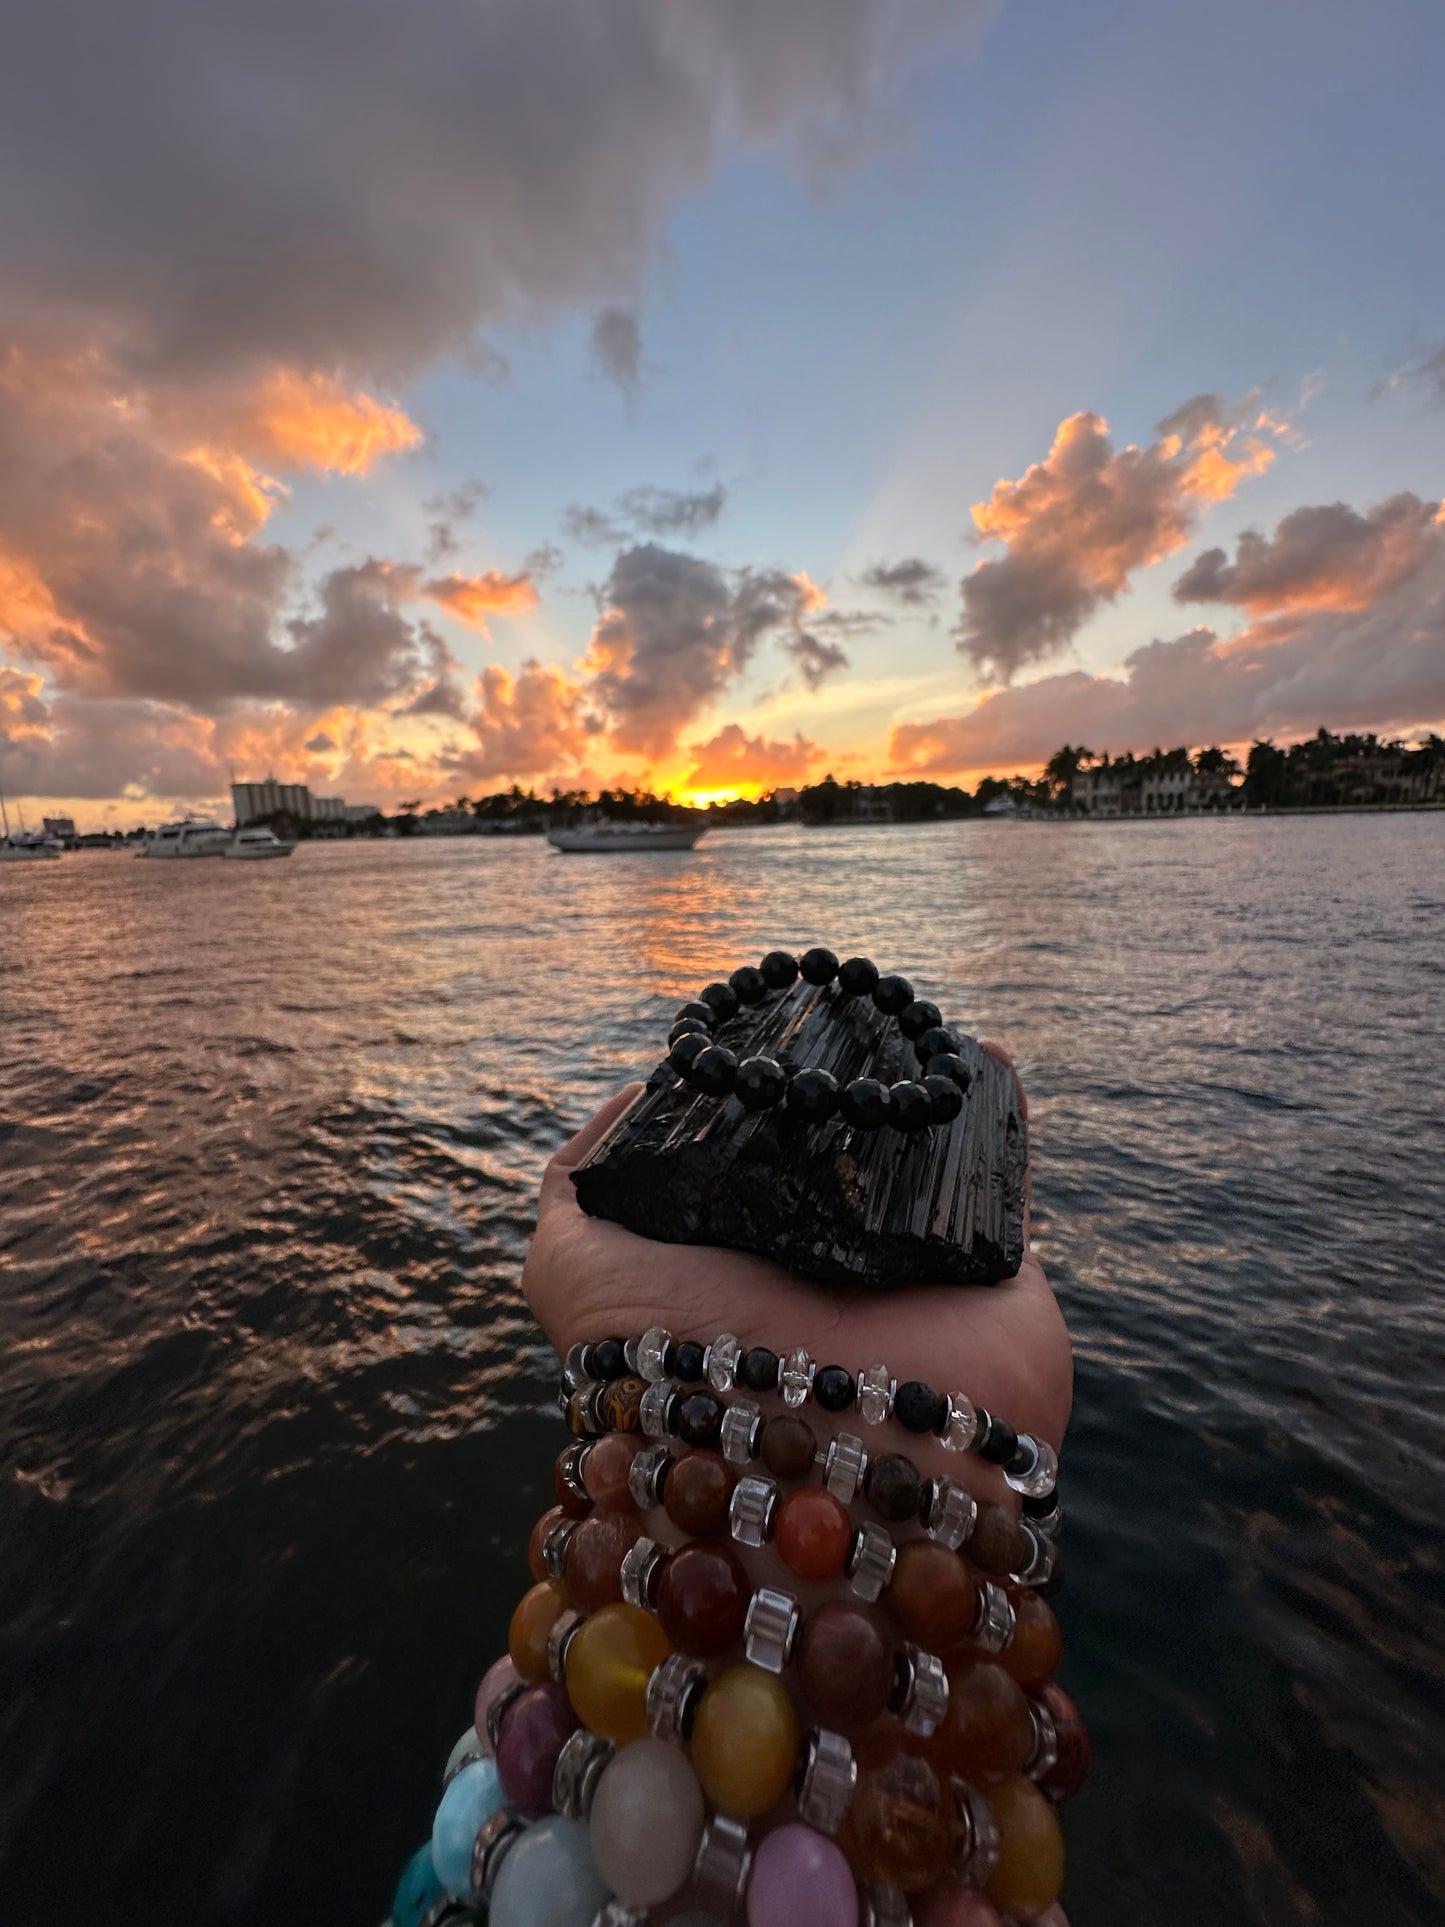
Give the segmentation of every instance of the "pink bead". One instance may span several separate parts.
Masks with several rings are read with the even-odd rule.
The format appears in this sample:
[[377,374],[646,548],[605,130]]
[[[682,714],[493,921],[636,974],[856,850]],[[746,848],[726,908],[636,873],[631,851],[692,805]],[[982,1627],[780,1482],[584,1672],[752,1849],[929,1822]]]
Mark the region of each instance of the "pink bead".
[[481,1744],[483,1756],[490,1756],[493,1750],[487,1727],[487,1712],[494,1700],[512,1685],[521,1683],[521,1678],[509,1654],[505,1654],[489,1668],[477,1692],[474,1713],[474,1724]]
[[945,1882],[920,1899],[914,1910],[917,1927],[1001,1927],[1001,1917],[991,1902],[982,1894],[953,1882]]
[[788,1824],[767,1835],[755,1852],[747,1892],[747,1927],[858,1927],[858,1900],[852,1872],[841,1850],[828,1838],[801,1824]]

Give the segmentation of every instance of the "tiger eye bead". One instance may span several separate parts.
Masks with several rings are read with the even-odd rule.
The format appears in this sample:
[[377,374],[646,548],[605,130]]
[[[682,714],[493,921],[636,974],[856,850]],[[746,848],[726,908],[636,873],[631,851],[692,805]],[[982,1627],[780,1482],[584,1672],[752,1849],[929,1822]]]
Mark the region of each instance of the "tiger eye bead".
[[596,1441],[588,1452],[583,1470],[583,1478],[589,1494],[599,1507],[615,1512],[635,1511],[636,1507],[628,1482],[632,1462],[640,1447],[640,1440],[626,1432],[613,1432]]
[[531,1685],[548,1678],[547,1642],[554,1621],[567,1603],[567,1595],[561,1585],[549,1581],[535,1585],[523,1597],[514,1611],[509,1628],[509,1653],[518,1674]]
[[674,1460],[664,1489],[663,1504],[668,1517],[680,1530],[694,1537],[714,1535],[726,1528],[734,1480],[725,1460],[716,1451],[698,1450],[685,1453]]
[[664,1568],[658,1588],[655,1611],[674,1650],[700,1657],[716,1657],[741,1640],[752,1588],[739,1558],[726,1543],[688,1545],[675,1552]]
[[563,1565],[563,1576],[569,1599],[579,1611],[590,1613],[621,1599],[621,1571],[623,1559],[641,1531],[637,1515],[599,1510],[578,1526],[567,1547]]
[[595,1404],[595,1386],[589,1385],[571,1393],[568,1399],[565,1411],[565,1421],[572,1436],[577,1439],[587,1439],[596,1431]]
[[907,1894],[921,1892],[941,1879],[948,1868],[956,1830],[950,1799],[928,1761],[913,1754],[900,1752],[886,1767],[863,1773],[839,1839],[858,1877],[865,1882],[893,1885]]
[[780,1681],[757,1667],[743,1663],[726,1670],[710,1683],[698,1707],[691,1740],[694,1768],[708,1798],[726,1813],[744,1819],[766,1812],[787,1792],[797,1765],[800,1728],[793,1702]]
[[1036,1693],[1051,1680],[1062,1658],[1062,1637],[1057,1618],[1047,1603],[1031,1591],[1011,1594],[1015,1617],[1014,1636],[999,1656],[1000,1664],[1022,1686]]
[[992,1576],[1001,1577],[1020,1569],[1028,1554],[1028,1547],[1020,1527],[1008,1509],[1000,1504],[980,1503],[974,1529],[968,1541],[968,1558],[980,1570]]
[[948,1667],[949,1699],[943,1720],[924,1745],[925,1753],[940,1773],[981,1786],[1024,1770],[1034,1740],[1027,1701],[1020,1686],[995,1662],[964,1660]]
[[647,1383],[638,1376],[628,1375],[614,1380],[607,1384],[601,1398],[601,1413],[606,1424],[612,1431],[620,1433],[637,1433],[640,1429],[640,1412],[641,1402]]
[[794,1414],[781,1414],[769,1419],[762,1432],[761,1456],[765,1466],[779,1479],[791,1481],[806,1477],[814,1465],[817,1452],[817,1439],[812,1427],[802,1418]]
[[548,1578],[543,1551],[543,1544],[549,1532],[567,1516],[561,1506],[550,1509],[539,1518],[532,1529],[528,1545],[528,1568],[534,1582],[540,1583]]
[[709,1392],[699,1390],[688,1394],[679,1404],[676,1422],[677,1435],[688,1445],[701,1448],[710,1448],[717,1445],[723,1413],[721,1402]]
[[1038,1696],[1053,1721],[1056,1739],[1056,1762],[1037,1782],[1046,1796],[1056,1802],[1067,1800],[1077,1793],[1087,1777],[1092,1761],[1092,1749],[1087,1730],[1073,1701],[1057,1684],[1049,1683]]
[[879,1613],[845,1600],[829,1600],[818,1607],[805,1621],[796,1663],[797,1683],[818,1723],[828,1729],[847,1732],[867,1726],[886,1712],[894,1676],[894,1646]]
[[606,1606],[581,1623],[568,1645],[565,1664],[567,1693],[582,1724],[621,1747],[642,1736],[646,1729],[645,1695],[651,1674],[671,1653],[666,1636],[655,1618],[641,1608],[619,1603]]
[[940,1544],[926,1539],[911,1540],[899,1549],[892,1581],[884,1598],[909,1638],[931,1653],[945,1655],[959,1649],[967,1640],[977,1612],[974,1581],[966,1562]]
[[848,1510],[822,1486],[807,1486],[794,1491],[783,1502],[776,1516],[774,1539],[778,1552],[790,1569],[803,1579],[820,1582],[834,1578],[843,1571],[852,1538],[852,1528]]
[[1064,1846],[1058,1820],[1047,1800],[1029,1780],[1016,1774],[991,1790],[989,1796],[999,1834],[999,1861],[985,1884],[986,1893],[1003,1914],[1034,1920],[1058,1897],[1064,1875]]

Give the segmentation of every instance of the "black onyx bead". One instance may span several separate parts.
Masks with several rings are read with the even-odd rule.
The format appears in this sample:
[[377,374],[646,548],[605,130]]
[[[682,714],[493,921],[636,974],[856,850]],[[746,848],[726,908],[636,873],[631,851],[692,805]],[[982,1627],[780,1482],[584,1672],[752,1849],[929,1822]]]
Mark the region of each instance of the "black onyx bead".
[[698,1034],[706,1037],[710,1035],[710,1027],[701,1020],[696,1018],[680,1019],[673,1025],[668,1038],[669,1046],[676,1043],[682,1035]]
[[668,1053],[668,1063],[686,1078],[700,1054],[712,1048],[707,1032],[700,1030],[686,1033],[675,1040]]
[[799,1071],[787,1086],[786,1108],[789,1113],[815,1123],[826,1121],[838,1111],[840,1099],[839,1084],[832,1074],[820,1068],[813,1067]]
[[738,1013],[740,999],[731,984],[718,981],[707,985],[701,994],[702,1001],[710,1008],[715,1022],[726,1022]]
[[693,1341],[683,1341],[677,1344],[675,1363],[669,1375],[684,1383],[697,1383],[703,1378],[705,1350],[704,1346]]
[[765,1347],[752,1347],[744,1354],[740,1362],[738,1381],[752,1391],[771,1392],[777,1389],[779,1361],[777,1354]]
[[947,1123],[960,1114],[964,1103],[963,1093],[956,1082],[949,1077],[929,1073],[921,1079],[922,1087],[928,1095],[930,1107],[930,1121],[935,1124]]
[[941,1025],[928,1028],[914,1039],[915,1052],[921,1061],[941,1053],[958,1054],[958,1040],[954,1033]]
[[706,1449],[715,1447],[718,1441],[723,1411],[720,1401],[707,1391],[697,1391],[687,1395],[678,1405],[675,1418],[675,1432],[684,1442],[694,1447]]
[[900,1455],[890,1454],[870,1460],[864,1478],[865,1491],[870,1502],[881,1516],[891,1521],[904,1521],[918,1514],[922,1499],[922,1479],[910,1460]]
[[791,953],[776,949],[764,956],[759,966],[759,972],[767,988],[774,990],[786,990],[796,982],[799,974],[799,963]]
[[625,1376],[628,1371],[623,1341],[610,1337],[594,1345],[592,1364],[597,1377],[606,1380],[612,1380]]
[[843,1088],[840,1098],[840,1108],[845,1121],[852,1125],[865,1128],[878,1128],[888,1123],[891,1117],[891,1092],[880,1080],[865,1077],[853,1080]]
[[867,958],[853,957],[843,962],[838,971],[839,988],[848,996],[863,996],[871,994],[879,979],[879,974],[875,965]]
[[916,1433],[930,1433],[940,1429],[946,1416],[947,1400],[922,1381],[906,1381],[896,1388],[894,1403],[894,1415],[905,1428]]
[[788,1081],[782,1066],[772,1059],[764,1056],[755,1056],[743,1060],[738,1067],[734,1093],[747,1109],[760,1110],[771,1108],[781,1101],[787,1088]]
[[813,947],[806,951],[800,960],[800,969],[803,979],[810,984],[820,986],[830,983],[839,975],[839,962],[834,953],[823,947]]
[[946,1076],[951,1079],[965,1092],[971,1083],[971,1073],[961,1058],[955,1054],[942,1052],[928,1057],[928,1075]]
[[767,994],[767,985],[762,973],[756,966],[742,966],[730,974],[728,982],[741,1003],[745,1005],[755,1005],[761,1002]]
[[1003,1420],[980,1409],[977,1414],[981,1429],[974,1448],[986,1462],[1004,1466],[1013,1458],[1018,1446],[1017,1433]]
[[919,1039],[928,1031],[943,1025],[942,1013],[936,1005],[925,1000],[914,1000],[899,1015],[899,1027],[903,1035],[911,1041]]
[[723,1046],[713,1044],[706,1047],[694,1059],[687,1079],[695,1089],[710,1097],[725,1097],[732,1091],[737,1073],[738,1061],[734,1053]]
[[897,1017],[914,1001],[913,988],[907,979],[899,975],[891,974],[880,977],[872,988],[872,996],[875,1006],[885,1014]]
[[820,1407],[831,1412],[841,1412],[849,1409],[854,1401],[856,1387],[852,1376],[843,1366],[829,1365],[819,1369],[815,1374],[812,1386],[813,1397]]
[[890,1091],[891,1121],[899,1130],[910,1133],[926,1129],[932,1121],[932,1104],[929,1094],[920,1082],[902,1081],[893,1085]]
[[693,1000],[681,1007],[674,1018],[674,1026],[692,1018],[700,1021],[710,1028],[717,1020],[717,1015],[711,1005],[700,1000]]

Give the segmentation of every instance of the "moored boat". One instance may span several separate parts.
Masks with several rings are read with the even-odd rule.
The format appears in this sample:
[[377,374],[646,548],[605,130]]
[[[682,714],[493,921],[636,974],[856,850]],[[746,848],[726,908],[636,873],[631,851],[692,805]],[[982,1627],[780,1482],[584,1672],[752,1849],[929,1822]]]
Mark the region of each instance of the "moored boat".
[[571,828],[548,829],[547,840],[557,850],[567,853],[670,852],[691,851],[706,832],[706,826],[693,827],[686,825],[636,822],[596,822]]
[[150,836],[139,852],[142,857],[170,859],[218,856],[224,853],[232,834],[214,822],[187,818],[179,822],[163,826]]
[[250,827],[237,830],[221,853],[227,859],[252,861],[289,857],[296,847],[295,840],[281,840],[269,827]]
[[11,833],[3,792],[0,792],[0,846],[0,861],[30,861],[59,858],[64,847],[58,839],[24,829],[22,815],[20,831]]

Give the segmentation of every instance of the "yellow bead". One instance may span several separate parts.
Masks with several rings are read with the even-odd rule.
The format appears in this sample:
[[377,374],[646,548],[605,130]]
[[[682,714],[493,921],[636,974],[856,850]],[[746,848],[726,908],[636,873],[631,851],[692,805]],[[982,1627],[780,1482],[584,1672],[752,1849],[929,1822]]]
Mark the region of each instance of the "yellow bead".
[[989,1790],[988,1796],[999,1828],[1000,1844],[998,1864],[985,1886],[986,1893],[1001,1913],[1030,1920],[1042,1913],[1057,1899],[1064,1877],[1064,1842],[1054,1809],[1030,1780],[1016,1774]]
[[746,1818],[766,1812],[781,1799],[791,1784],[799,1749],[799,1723],[791,1697],[774,1677],[745,1663],[724,1671],[709,1686],[698,1708],[692,1738],[693,1766],[710,1801],[730,1815]]
[[606,1605],[583,1622],[571,1640],[566,1656],[566,1686],[573,1708],[582,1724],[620,1746],[642,1737],[646,1730],[645,1697],[650,1675],[672,1650],[655,1617],[625,1602]]
[[519,1674],[530,1683],[543,1682],[548,1676],[547,1642],[552,1625],[566,1603],[565,1593],[558,1582],[544,1581],[526,1593],[514,1611],[509,1630],[509,1652]]

